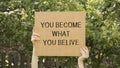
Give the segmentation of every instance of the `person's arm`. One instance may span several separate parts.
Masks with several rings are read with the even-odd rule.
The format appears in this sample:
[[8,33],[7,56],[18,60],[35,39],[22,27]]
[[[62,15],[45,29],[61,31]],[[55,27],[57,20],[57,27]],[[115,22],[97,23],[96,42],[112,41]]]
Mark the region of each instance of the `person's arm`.
[[84,68],[84,65],[83,60],[79,60],[78,63],[79,68]]
[[84,68],[84,61],[83,63],[84,59],[85,59],[89,57],[89,51],[87,47],[83,47],[85,48],[81,48],[80,51],[81,55],[78,59],[78,64],[79,68]]
[[38,34],[34,32],[33,33],[31,37],[31,40],[33,44],[33,48],[32,61],[31,68],[38,68],[38,57],[35,52],[35,46],[38,40],[39,42],[40,38],[39,34]]

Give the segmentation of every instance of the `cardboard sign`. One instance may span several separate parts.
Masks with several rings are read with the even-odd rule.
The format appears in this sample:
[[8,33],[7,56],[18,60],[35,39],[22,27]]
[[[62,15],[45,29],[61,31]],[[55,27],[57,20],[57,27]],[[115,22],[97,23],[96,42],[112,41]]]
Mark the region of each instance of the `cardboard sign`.
[[36,55],[41,56],[80,56],[80,48],[84,46],[85,46],[85,19],[86,13],[84,12],[35,12],[35,21],[34,28],[33,28],[35,33],[38,33],[40,36],[40,40],[34,44],[35,50]]

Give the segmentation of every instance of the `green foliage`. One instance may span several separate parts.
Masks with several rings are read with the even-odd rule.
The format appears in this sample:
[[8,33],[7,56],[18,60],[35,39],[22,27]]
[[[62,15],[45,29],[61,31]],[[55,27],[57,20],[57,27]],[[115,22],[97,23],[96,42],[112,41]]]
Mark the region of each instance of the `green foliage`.
[[[90,57],[85,61],[89,64],[90,68],[119,68],[120,66],[120,23],[120,1],[118,0],[75,0],[1,0],[0,3],[0,47],[7,47],[12,48],[17,50],[22,54],[24,53],[31,54],[32,50],[32,44],[30,40],[31,39],[32,29],[34,22],[34,12],[37,11],[43,11],[47,12],[52,11],[86,11],[87,15],[86,20],[86,45],[89,47],[90,51]],[[58,61],[63,61],[63,67],[67,66],[71,66],[68,68],[75,68],[74,66],[78,65],[77,64],[77,57],[57,57],[58,59]],[[51,58],[49,57],[44,57],[47,58]]]
[[[97,66],[101,68],[115,68],[113,67],[118,68],[116,67],[120,66],[118,62],[117,63],[118,58],[120,55],[119,51],[120,45],[120,26],[119,15],[118,17],[120,10],[118,10],[120,7],[120,2],[116,1],[104,1],[100,0],[102,1],[91,2],[87,3],[91,6],[87,7],[88,11],[87,9],[88,14],[87,19],[87,35],[86,33],[87,39],[87,45],[90,45],[90,51],[91,49],[90,53],[91,57],[89,60],[90,65],[92,68],[96,68]],[[93,62],[94,61],[96,62]]]

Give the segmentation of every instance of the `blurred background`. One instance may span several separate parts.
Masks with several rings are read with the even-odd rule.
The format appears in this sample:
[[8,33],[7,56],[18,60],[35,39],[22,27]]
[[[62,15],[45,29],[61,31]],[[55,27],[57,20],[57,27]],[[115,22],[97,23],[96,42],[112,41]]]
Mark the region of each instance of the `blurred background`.
[[[90,57],[86,60],[85,61],[85,67],[88,68],[120,68],[120,0],[0,0],[0,68],[31,68],[32,47],[31,36],[34,23],[34,12],[39,12],[41,11],[46,12],[57,11],[55,12],[72,11],[84,11],[87,13],[86,20],[86,46],[89,48],[90,52]],[[77,59],[79,57],[39,57],[39,68],[78,68]]]

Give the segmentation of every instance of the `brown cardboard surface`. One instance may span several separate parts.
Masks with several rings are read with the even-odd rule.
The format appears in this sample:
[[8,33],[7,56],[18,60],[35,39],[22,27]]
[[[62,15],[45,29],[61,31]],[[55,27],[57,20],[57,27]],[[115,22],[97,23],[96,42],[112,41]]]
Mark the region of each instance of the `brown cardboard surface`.
[[[35,12],[35,20],[34,29],[33,27],[34,32],[39,34],[40,36],[40,40],[34,44],[33,44],[35,48],[35,53],[39,56],[79,56],[80,54],[80,48],[85,46],[85,19],[86,13],[84,12]],[[54,31],[56,32],[57,30],[59,36],[55,36]],[[79,27],[78,28],[78,23],[76,26],[76,22],[79,23]],[[60,22],[61,23],[61,27],[60,27],[58,27],[58,23],[59,25],[60,26]],[[62,40],[62,44],[60,44],[60,40]],[[55,44],[51,44],[50,42],[51,41]],[[48,44],[44,42],[47,40]],[[52,25],[50,26],[52,27],[48,27],[48,26]],[[69,27],[66,26],[67,24]],[[65,23],[65,26],[62,26],[64,25]],[[45,26],[46,24],[46,28]],[[49,25],[48,24],[49,22]]]

